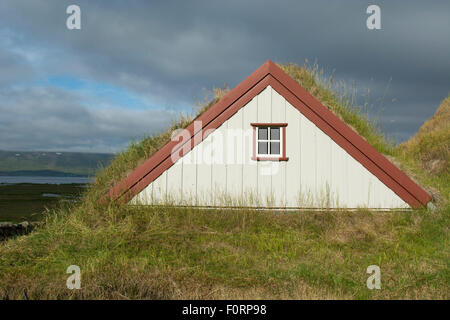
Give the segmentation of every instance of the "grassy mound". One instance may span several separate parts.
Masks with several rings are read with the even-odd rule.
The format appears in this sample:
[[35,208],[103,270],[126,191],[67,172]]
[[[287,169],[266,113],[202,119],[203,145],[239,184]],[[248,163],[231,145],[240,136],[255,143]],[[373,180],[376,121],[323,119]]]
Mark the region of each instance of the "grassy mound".
[[[394,157],[419,177],[420,181],[437,189],[443,196],[438,209],[432,212],[421,210],[410,213],[398,212],[380,213],[363,210],[356,212],[264,212],[248,210],[206,210],[191,208],[152,207],[136,208],[112,204],[100,205],[96,201],[113,185],[169,140],[172,130],[186,126],[194,117],[184,116],[167,131],[134,143],[98,175],[96,183],[89,188],[82,203],[53,210],[47,214],[45,224],[34,233],[0,243],[0,297],[21,298],[25,289],[30,298],[84,298],[103,299],[150,298],[159,299],[194,298],[294,298],[449,298],[449,239],[448,235],[449,215],[448,199],[442,191],[449,187],[441,185],[440,174],[424,174],[421,166],[404,151],[385,141],[384,137],[348,99],[330,90],[329,84],[321,82],[314,68],[287,65],[282,67],[309,91],[354,128],[379,150]],[[373,264],[381,266],[382,289],[370,291],[366,286],[366,268]],[[81,290],[70,290],[66,288],[67,268],[71,265],[81,266]],[[202,111],[207,109],[227,91],[217,89],[213,100],[201,106]]]
[[401,146],[405,153],[409,156],[418,157],[424,170],[433,174],[450,174],[450,95],[441,104],[432,118],[425,122],[416,135],[407,142]]
[[432,118],[425,122],[416,135],[406,142],[399,146],[397,154],[401,162],[407,167],[414,172],[414,176],[422,182],[439,202],[448,203],[450,192],[450,95],[442,103]]
[[443,174],[448,176],[450,173],[450,95],[442,103],[432,118],[425,122],[416,135],[400,147],[407,156],[418,158],[424,171],[433,174]]

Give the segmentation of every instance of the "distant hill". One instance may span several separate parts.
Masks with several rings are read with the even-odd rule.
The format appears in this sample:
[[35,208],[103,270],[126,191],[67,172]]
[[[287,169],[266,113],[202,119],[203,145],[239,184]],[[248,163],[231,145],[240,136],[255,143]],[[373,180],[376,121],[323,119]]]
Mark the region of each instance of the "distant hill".
[[48,176],[54,174],[54,176],[65,176],[72,175],[83,176],[94,175],[97,170],[102,167],[106,167],[114,156],[113,154],[93,153],[57,152],[31,152],[9,151],[0,151],[0,175],[33,175],[43,175]]
[[87,175],[83,174],[77,174],[68,172],[64,172],[52,170],[21,170],[17,171],[0,171],[0,176],[29,176],[50,177],[83,177]]

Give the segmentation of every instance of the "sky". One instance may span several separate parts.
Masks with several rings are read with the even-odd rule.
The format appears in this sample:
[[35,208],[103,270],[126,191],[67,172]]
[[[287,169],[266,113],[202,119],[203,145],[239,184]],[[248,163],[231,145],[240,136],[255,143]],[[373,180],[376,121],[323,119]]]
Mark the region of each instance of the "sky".
[[[400,143],[413,135],[427,119],[433,115],[440,103],[450,92],[450,1],[364,1],[360,0],[334,1],[264,1],[260,0],[196,1],[161,1],[1,0],[0,5],[0,150],[23,151],[67,151],[115,153],[124,149],[131,142],[164,130],[181,113],[192,113],[197,103],[204,100],[212,88],[226,86],[234,87],[268,59],[281,63],[317,63],[326,74],[355,88],[358,105],[368,104],[371,119],[377,119],[386,135]],[[368,30],[366,8],[373,3],[381,8],[381,30]],[[69,30],[66,25],[68,6],[74,4],[81,8],[81,30]]]

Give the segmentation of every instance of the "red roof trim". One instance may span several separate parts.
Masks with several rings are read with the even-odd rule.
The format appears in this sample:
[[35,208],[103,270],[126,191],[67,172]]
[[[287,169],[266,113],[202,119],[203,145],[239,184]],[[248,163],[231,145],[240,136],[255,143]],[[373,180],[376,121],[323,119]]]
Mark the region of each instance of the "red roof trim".
[[251,126],[256,127],[285,127],[289,124],[285,123],[250,123]]
[[[197,136],[201,134],[205,138],[269,85],[274,89],[311,121],[366,168],[413,208],[424,206],[431,200],[431,196],[388,160],[341,120],[312,96],[295,81],[271,61],[269,60],[231,91],[217,103],[199,116],[196,120],[202,121],[202,129],[195,128],[193,123],[186,128],[191,134],[190,142],[192,148],[203,140]],[[130,200],[166,170],[173,165],[171,155],[172,149],[180,142],[176,141],[170,141],[124,179],[109,191],[108,196],[114,200],[126,203]],[[183,156],[184,152],[180,146],[172,151]]]

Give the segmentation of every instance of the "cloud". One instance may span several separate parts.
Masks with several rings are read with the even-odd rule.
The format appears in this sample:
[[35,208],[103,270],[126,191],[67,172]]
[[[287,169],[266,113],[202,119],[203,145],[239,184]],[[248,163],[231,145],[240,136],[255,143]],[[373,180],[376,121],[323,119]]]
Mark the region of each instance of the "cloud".
[[153,134],[164,129],[167,124],[174,119],[175,113],[165,110],[129,110],[113,106],[106,108],[88,108],[84,106],[84,98],[60,89],[40,87],[29,90],[20,89],[6,92],[0,92],[0,100],[9,102],[0,104],[0,132],[0,149],[9,150],[42,150],[45,145],[45,150],[52,151],[114,152],[128,145],[131,140],[141,138],[145,135]]
[[[0,72],[0,85],[9,90],[18,86],[28,90],[33,88],[32,81],[51,77],[68,76],[117,88],[153,109],[165,113],[191,107],[204,96],[202,89],[226,84],[234,86],[270,57],[273,61],[303,63],[305,59],[316,60],[329,73],[334,72],[335,78],[354,82],[360,90],[370,88],[374,115],[386,112],[380,119],[384,128],[400,141],[412,135],[425,119],[433,114],[440,102],[449,92],[450,58],[449,18],[450,6],[449,1],[435,1],[432,6],[422,1],[395,2],[391,1],[379,1],[382,15],[382,31],[369,31],[365,25],[368,1],[351,1],[345,4],[335,1],[206,1],[194,0],[177,2],[135,1],[128,2],[112,1],[108,2],[77,0],[82,12],[82,29],[75,31],[66,29],[66,7],[74,1],[43,1],[3,0],[0,4],[0,36],[0,63],[0,68],[9,72]],[[83,122],[94,118],[101,100],[92,101],[93,92],[71,92],[82,99],[80,111],[89,114]],[[141,117],[143,112],[120,106],[118,98],[109,112],[110,117],[124,117],[133,124],[132,116]],[[389,117],[400,117],[406,113],[412,115],[402,127],[389,126]],[[73,97],[68,94],[60,97],[61,109],[71,105]],[[52,140],[40,140],[40,148],[53,148]],[[151,123],[156,127],[167,125],[167,119],[162,117],[161,123]],[[34,109],[46,111],[43,105],[34,104]],[[93,136],[92,149],[97,145]],[[2,107],[10,101],[0,101]],[[79,142],[74,148],[84,148]],[[124,134],[121,141],[130,137]],[[116,150],[124,144],[117,143]]]

